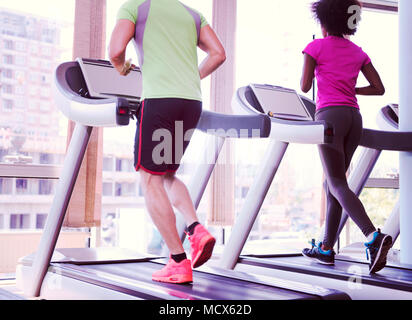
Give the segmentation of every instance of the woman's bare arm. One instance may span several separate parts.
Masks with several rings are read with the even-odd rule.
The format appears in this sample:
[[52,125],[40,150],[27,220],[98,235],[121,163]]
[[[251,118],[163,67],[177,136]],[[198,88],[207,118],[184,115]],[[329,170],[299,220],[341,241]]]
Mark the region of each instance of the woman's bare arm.
[[313,80],[315,76],[316,60],[308,54],[306,52],[304,55],[304,64],[302,73],[301,84],[301,90],[305,93],[306,93],[312,88]]
[[366,87],[356,88],[356,94],[361,95],[382,95],[385,93],[385,89],[380,77],[378,73],[372,64],[373,63],[368,63],[370,64],[365,65],[361,70],[365,77],[368,81],[370,85]]

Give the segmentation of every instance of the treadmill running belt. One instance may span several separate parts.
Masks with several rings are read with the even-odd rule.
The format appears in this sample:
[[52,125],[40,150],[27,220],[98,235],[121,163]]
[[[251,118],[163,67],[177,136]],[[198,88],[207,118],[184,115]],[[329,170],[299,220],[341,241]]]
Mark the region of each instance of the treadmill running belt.
[[358,276],[362,276],[362,283],[369,284],[376,286],[412,292],[412,270],[389,266],[387,266],[378,273],[370,275],[368,264],[359,262],[340,260],[337,255],[334,266],[326,266],[299,255],[292,257],[276,257],[260,258],[241,256],[239,262],[244,264],[263,267],[271,269],[276,269],[322,276],[346,281],[354,275],[349,270],[356,270]]
[[173,284],[156,282],[152,281],[151,276],[153,272],[163,267],[162,264],[150,262],[140,262],[136,263],[123,263],[84,265],[63,264],[53,263],[53,271],[65,276],[122,292],[131,295],[145,299],[163,299],[167,296],[167,299],[206,300],[278,300],[301,299],[321,299],[318,296],[277,287],[254,283],[203,272],[194,271],[193,276],[194,280],[192,284]]
[[0,300],[23,300],[25,299],[21,296],[15,294],[6,290],[0,288]]

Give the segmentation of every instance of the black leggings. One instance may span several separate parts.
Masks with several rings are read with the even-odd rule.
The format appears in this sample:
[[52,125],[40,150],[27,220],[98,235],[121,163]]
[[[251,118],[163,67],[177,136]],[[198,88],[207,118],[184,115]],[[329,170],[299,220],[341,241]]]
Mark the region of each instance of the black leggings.
[[333,247],[337,237],[337,233],[342,214],[342,207],[361,230],[364,235],[367,236],[376,230],[373,224],[366,213],[364,207],[359,199],[351,190],[348,185],[346,177],[346,172],[350,164],[353,155],[359,143],[362,133],[362,118],[358,109],[346,106],[332,106],[318,110],[315,116],[315,120],[323,120],[328,122],[333,125],[335,132],[333,143],[329,144],[319,145],[320,156],[327,183],[326,193],[327,201],[327,209],[325,227],[325,233],[323,244],[329,247]]

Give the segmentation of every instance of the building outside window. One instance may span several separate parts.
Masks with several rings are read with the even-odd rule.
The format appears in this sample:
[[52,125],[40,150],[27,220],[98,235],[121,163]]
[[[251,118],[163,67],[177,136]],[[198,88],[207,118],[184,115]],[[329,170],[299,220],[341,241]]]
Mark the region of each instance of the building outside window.
[[[0,164],[5,168],[24,158],[27,163],[35,165],[40,164],[40,154],[54,155],[50,159],[59,159],[57,165],[62,165],[66,149],[67,121],[57,108],[50,88],[54,77],[54,69],[60,62],[72,60],[74,1],[67,1],[58,4],[53,1],[41,0],[31,3],[31,1],[8,1],[0,0],[0,7],[0,60],[2,87],[0,101],[1,105],[0,128]],[[2,215],[2,231],[6,233],[10,230],[23,230],[27,232],[43,228],[45,219],[53,198],[55,181],[17,178],[8,178],[0,177],[0,211]],[[44,48],[41,54],[47,59],[40,78],[41,59],[37,58],[40,48]],[[38,130],[40,115],[47,114],[47,121],[43,120],[45,134]],[[0,259],[0,279],[4,273],[13,273],[13,270],[4,270],[4,266],[9,265]],[[15,250],[21,252],[21,257],[31,252],[24,252],[24,246],[16,245]],[[47,108],[38,109],[38,97],[43,93],[42,102]]]
[[39,190],[38,194],[41,195],[52,195],[54,190],[53,189],[53,182],[49,180],[39,180]]
[[12,183],[12,179],[2,178],[0,178],[0,194],[4,195],[8,195],[12,194],[13,187]]
[[3,48],[5,49],[12,50],[14,49],[14,45],[12,40],[4,40],[3,45],[4,43]]
[[17,43],[16,41],[16,50],[19,51],[23,52],[26,51],[27,47],[25,43],[23,42],[18,41]]
[[16,179],[16,193],[19,194],[27,194],[28,192],[28,180],[26,179]]
[[47,217],[47,214],[37,214],[36,217],[36,229],[42,229],[44,228]]
[[13,56],[6,54],[4,55],[3,56],[3,63],[8,65],[12,65],[13,63]]
[[6,79],[12,79],[13,77],[13,70],[9,69],[3,69],[2,72],[2,77]]
[[103,182],[103,186],[102,195],[105,196],[113,196],[113,183],[105,182]]
[[3,84],[2,87],[2,92],[6,94],[10,94],[9,95],[13,94],[13,86],[9,84]]
[[12,111],[14,104],[13,100],[5,99],[3,99],[3,111]]
[[11,214],[10,217],[10,229],[29,229],[30,227],[30,215],[28,214]]

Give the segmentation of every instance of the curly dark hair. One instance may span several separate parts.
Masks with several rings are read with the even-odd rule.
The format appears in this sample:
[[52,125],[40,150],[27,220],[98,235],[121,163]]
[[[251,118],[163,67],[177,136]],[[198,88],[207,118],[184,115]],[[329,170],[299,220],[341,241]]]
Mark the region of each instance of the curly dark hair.
[[354,12],[350,10],[352,6],[358,6],[359,10],[362,6],[358,0],[320,0],[313,3],[311,8],[316,20],[318,20],[322,26],[331,35],[339,36],[348,35],[354,35],[357,30],[357,25],[360,19],[360,16],[354,21]]

